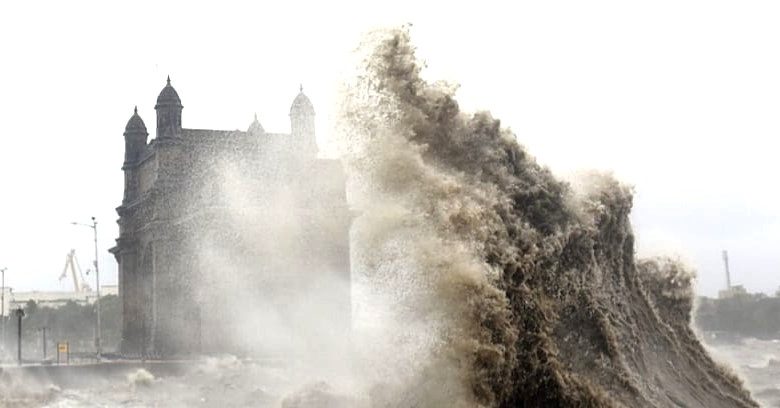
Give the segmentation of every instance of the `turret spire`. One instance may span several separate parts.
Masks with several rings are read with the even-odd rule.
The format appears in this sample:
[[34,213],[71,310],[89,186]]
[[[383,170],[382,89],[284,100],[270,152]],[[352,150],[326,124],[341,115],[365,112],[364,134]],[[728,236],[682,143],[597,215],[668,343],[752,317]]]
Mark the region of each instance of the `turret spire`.
[[256,135],[261,135],[265,133],[265,132],[262,126],[259,121],[256,113],[255,112],[253,121],[250,125],[247,131],[249,134]]
[[145,125],[143,121],[138,114],[137,105],[134,108],[134,113],[131,117],[126,126],[125,130],[125,134],[146,133],[146,129]]
[[157,112],[157,138],[174,137],[179,137],[181,130],[181,114],[182,108],[181,101],[177,92],[171,85],[170,76],[167,76],[167,83],[158,96],[155,108]]
[[125,143],[125,165],[129,165],[134,164],[144,151],[148,135],[146,127],[142,119],[138,114],[137,105],[135,105],[133,114],[126,124],[124,133]]
[[303,87],[300,83],[299,93],[294,99],[290,109],[291,131],[292,138],[296,140],[300,149],[306,157],[316,157],[317,151],[315,132],[315,114],[313,106],[310,100],[303,92]]

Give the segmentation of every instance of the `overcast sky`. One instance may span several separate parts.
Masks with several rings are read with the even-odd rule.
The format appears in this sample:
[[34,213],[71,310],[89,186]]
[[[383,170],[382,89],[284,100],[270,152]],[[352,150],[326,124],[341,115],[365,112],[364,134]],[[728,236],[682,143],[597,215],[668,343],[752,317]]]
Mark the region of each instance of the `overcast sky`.
[[247,129],[255,112],[268,132],[288,132],[288,109],[302,82],[318,113],[318,138],[327,153],[337,80],[346,67],[346,58],[371,26],[410,23],[420,56],[428,62],[427,77],[461,83],[459,98],[462,108],[491,110],[543,164],[562,176],[586,169],[608,170],[636,188],[634,221],[640,254],[664,253],[681,257],[699,272],[698,292],[713,296],[725,283],[720,250],[729,249],[734,282],[754,291],[773,293],[780,285],[780,255],[774,246],[780,237],[778,180],[780,165],[775,149],[780,127],[780,5],[777,1],[588,1],[427,3],[417,1],[355,2],[221,2],[207,7],[190,2],[2,2],[0,15],[0,267],[7,265],[6,284],[18,290],[71,288],[70,282],[57,282],[67,252],[74,247],[85,270],[93,260],[91,229],[71,226],[70,221],[88,222],[91,215],[98,217],[102,283],[116,284],[116,264],[108,251],[118,233],[115,210],[122,198],[123,129],[136,104],[153,137],[155,100],[168,74],[182,99],[184,128]]

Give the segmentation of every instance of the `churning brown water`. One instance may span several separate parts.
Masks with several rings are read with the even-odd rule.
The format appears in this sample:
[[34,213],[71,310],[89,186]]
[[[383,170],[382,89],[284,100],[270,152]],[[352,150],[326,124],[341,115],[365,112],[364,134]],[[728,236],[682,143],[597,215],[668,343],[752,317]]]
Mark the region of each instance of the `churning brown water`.
[[[398,338],[416,337],[414,361],[406,361],[403,379],[393,391],[377,392],[377,406],[595,407],[638,406],[735,407],[756,406],[736,376],[714,363],[690,328],[693,274],[681,265],[666,259],[636,260],[630,218],[632,191],[607,175],[592,174],[573,184],[563,183],[534,161],[511,133],[487,112],[461,113],[452,86],[424,81],[407,29],[376,32],[365,45],[364,69],[348,89],[343,108],[347,169],[359,187],[354,198],[363,214],[355,227],[368,270],[373,272],[374,292],[393,300],[390,327],[401,332]],[[404,333],[407,327],[426,327],[424,334]],[[485,74],[489,74],[491,61],[484,61]],[[396,261],[400,252],[408,259]]]

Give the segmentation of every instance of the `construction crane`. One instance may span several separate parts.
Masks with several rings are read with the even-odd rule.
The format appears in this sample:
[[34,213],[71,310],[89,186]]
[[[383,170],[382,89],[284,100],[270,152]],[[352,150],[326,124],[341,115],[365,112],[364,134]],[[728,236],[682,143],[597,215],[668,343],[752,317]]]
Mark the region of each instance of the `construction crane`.
[[731,290],[732,289],[728,257],[728,253],[726,250],[722,250],[722,255],[725,267],[726,279],[727,287],[726,285],[727,290]]
[[75,249],[71,249],[69,253],[67,254],[63,271],[59,278],[60,281],[66,278],[69,270],[73,280],[74,288],[75,292],[80,293],[87,292],[91,292],[91,288],[86,282],[75,253]]
[[729,261],[728,252],[723,249],[722,254],[726,275],[726,289],[719,291],[718,296],[720,298],[729,298],[748,295],[747,291],[743,285],[733,285],[731,279],[731,274],[729,266]]

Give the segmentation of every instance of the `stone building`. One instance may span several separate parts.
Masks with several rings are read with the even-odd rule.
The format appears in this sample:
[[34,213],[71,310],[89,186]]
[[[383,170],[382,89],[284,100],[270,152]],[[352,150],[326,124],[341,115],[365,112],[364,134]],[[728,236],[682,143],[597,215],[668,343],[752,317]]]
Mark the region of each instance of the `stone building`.
[[119,265],[119,293],[123,310],[121,353],[128,356],[170,356],[194,352],[215,352],[271,349],[328,335],[342,335],[350,326],[349,212],[346,201],[345,178],[339,161],[317,158],[314,107],[302,89],[290,106],[291,134],[266,132],[256,117],[246,132],[182,128],[182,102],[169,80],[156,100],[156,137],[149,142],[146,125],[136,110],[125,127],[124,196],[118,209],[120,234],[112,251]]

